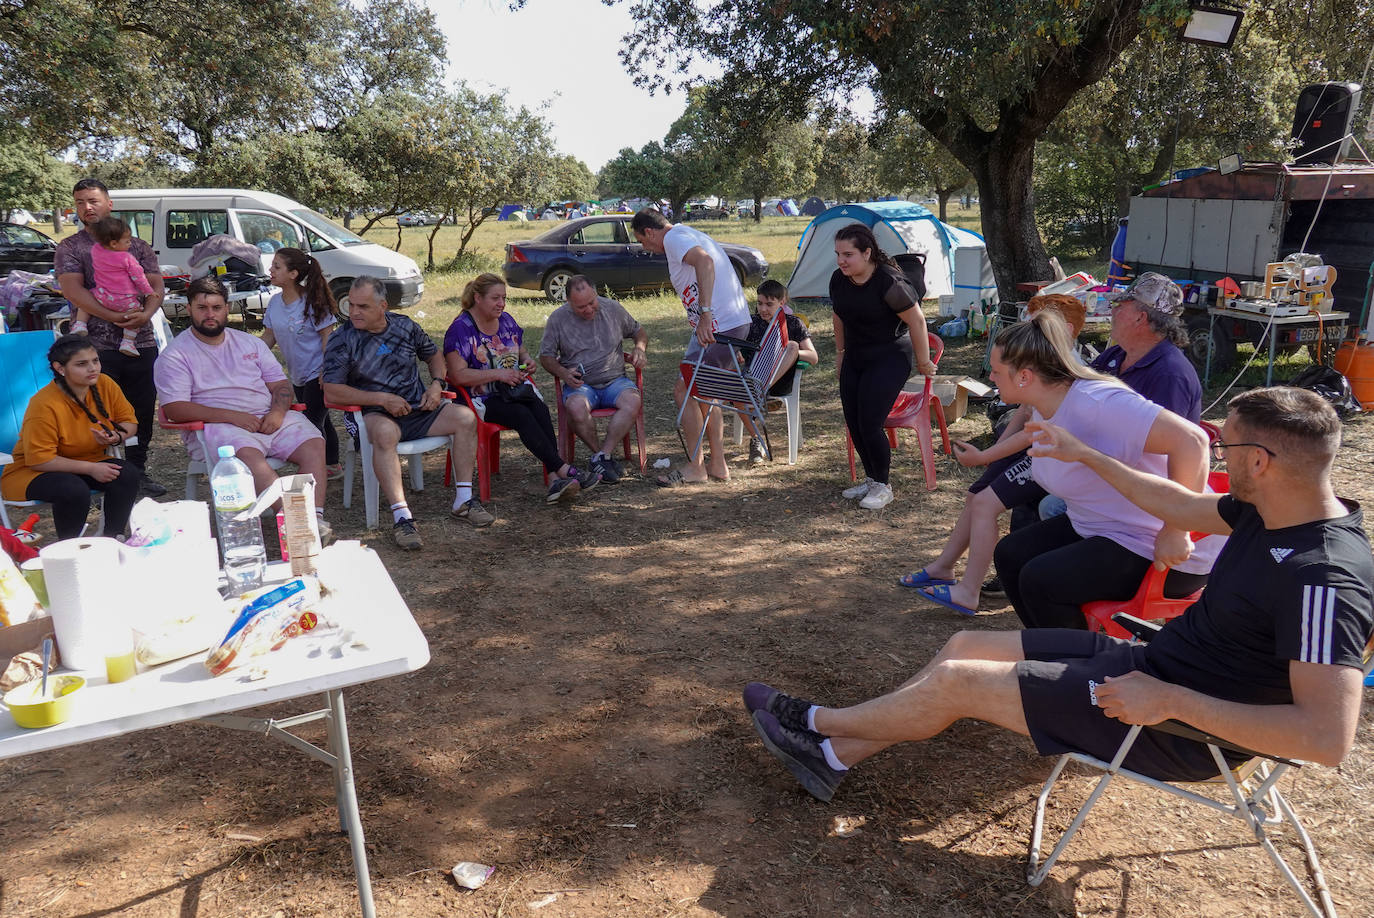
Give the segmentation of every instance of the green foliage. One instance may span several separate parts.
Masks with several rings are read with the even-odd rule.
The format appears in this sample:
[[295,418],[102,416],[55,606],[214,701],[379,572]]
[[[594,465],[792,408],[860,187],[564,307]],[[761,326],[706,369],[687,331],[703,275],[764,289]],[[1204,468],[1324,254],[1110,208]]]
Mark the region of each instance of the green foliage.
[[46,153],[38,144],[21,136],[19,131],[0,132],[0,214],[19,207],[34,209],[52,209],[70,201],[70,190],[74,180],[70,166]]
[[110,159],[122,154],[131,141],[155,154],[171,154],[200,165],[219,155],[216,147],[248,140],[261,133],[332,129],[369,100],[394,89],[427,90],[436,83],[444,43],[431,14],[414,0],[370,0],[359,6],[344,0],[275,0],[271,3],[213,0],[26,0],[0,6],[0,80],[8,89],[0,98],[0,120],[23,127],[53,151],[77,144],[89,158]]
[[816,192],[825,199],[843,201],[867,200],[878,195],[881,184],[878,178],[877,153],[870,147],[868,131],[860,124],[851,120],[844,120],[819,129],[819,155],[817,164]]
[[947,201],[951,195],[972,184],[973,178],[969,170],[909,115],[902,114],[885,119],[874,127],[871,145],[877,152],[877,172],[883,186],[894,191],[932,191],[938,198],[940,219],[945,220]]

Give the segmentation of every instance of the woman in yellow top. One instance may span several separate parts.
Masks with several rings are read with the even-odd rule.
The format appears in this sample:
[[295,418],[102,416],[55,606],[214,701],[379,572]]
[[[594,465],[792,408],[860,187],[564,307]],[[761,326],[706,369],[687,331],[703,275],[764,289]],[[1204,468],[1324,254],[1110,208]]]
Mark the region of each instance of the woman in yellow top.
[[138,428],[134,410],[114,381],[101,374],[101,363],[95,347],[83,335],[67,335],[57,340],[47,354],[55,380],[35,393],[28,404],[11,464],[5,467],[0,478],[0,491],[6,500],[37,500],[51,503],[58,540],[79,536],[89,513],[92,489],[104,492],[104,536],[123,535],[140,486],[141,472],[126,460],[106,458],[105,449],[125,442]]

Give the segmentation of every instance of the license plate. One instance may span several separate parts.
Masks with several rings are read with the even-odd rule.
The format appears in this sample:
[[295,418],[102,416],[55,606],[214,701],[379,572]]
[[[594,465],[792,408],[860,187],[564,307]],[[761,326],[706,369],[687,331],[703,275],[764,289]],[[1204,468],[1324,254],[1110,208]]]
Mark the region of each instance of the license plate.
[[[1315,327],[1299,328],[1296,333],[1296,342],[1315,342],[1318,338],[1319,329]],[[1346,330],[1345,326],[1328,326],[1320,329],[1323,339],[1331,340],[1343,338]]]

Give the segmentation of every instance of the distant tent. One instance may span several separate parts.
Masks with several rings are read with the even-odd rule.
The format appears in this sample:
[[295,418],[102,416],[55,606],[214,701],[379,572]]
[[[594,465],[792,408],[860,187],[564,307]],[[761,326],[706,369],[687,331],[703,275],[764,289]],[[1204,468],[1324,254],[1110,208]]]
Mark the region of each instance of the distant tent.
[[905,201],[836,205],[816,216],[804,231],[798,245],[798,257],[787,287],[791,298],[829,299],[829,280],[835,269],[833,240],[838,229],[855,222],[871,227],[881,249],[889,256],[911,253],[926,254],[925,277],[928,298],[940,297],[940,314],[951,315],[984,302],[998,302],[997,287],[984,241],[979,234],[940,222],[927,208]]
[[786,199],[779,202],[778,207],[780,215],[787,216],[798,216],[800,212],[795,200],[791,199]]
[[505,221],[511,219],[513,214],[518,212],[523,214],[524,209],[522,205],[517,205],[513,204],[503,206],[498,217],[498,221]]
[[820,215],[826,208],[823,200],[819,197],[812,197],[807,200],[801,208],[801,215],[814,217]]

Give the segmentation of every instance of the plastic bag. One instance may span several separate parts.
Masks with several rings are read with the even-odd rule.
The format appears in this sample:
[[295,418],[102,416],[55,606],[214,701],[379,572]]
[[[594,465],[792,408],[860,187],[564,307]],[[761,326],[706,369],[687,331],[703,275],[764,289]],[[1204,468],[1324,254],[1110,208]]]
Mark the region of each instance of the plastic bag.
[[1354,396],[1347,378],[1335,369],[1322,365],[1312,365],[1301,372],[1287,384],[1293,387],[1307,389],[1314,392],[1330,402],[1342,419],[1362,411],[1360,403]]

